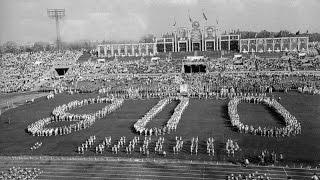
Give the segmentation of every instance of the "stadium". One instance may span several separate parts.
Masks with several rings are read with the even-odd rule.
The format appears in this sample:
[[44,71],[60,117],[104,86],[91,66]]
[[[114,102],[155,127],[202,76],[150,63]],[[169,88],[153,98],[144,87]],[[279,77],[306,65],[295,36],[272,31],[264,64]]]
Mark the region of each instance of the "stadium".
[[[75,50],[62,48],[59,35],[57,36],[56,49],[49,51],[33,52],[1,53],[0,106],[0,179],[177,179],[309,179],[319,174],[320,150],[320,67],[320,42],[310,42],[308,34],[276,37],[242,37],[241,32],[223,33],[214,25],[201,25],[199,21],[192,21],[189,27],[179,27],[161,37],[154,37],[151,42],[121,43],[98,43],[92,48]],[[56,16],[56,20],[64,16],[64,10],[48,10],[48,16]]]

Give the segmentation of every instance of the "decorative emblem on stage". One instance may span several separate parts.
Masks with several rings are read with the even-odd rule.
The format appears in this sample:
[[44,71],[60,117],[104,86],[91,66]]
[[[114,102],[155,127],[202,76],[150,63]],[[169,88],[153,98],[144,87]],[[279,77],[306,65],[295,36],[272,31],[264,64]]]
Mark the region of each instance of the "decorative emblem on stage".
[[209,26],[205,28],[205,39],[214,39],[214,26]]
[[200,26],[199,22],[198,21],[194,21],[192,24],[192,28],[194,29],[198,29]]
[[187,28],[183,27],[179,27],[181,28],[178,28],[178,32],[177,35],[178,41],[184,41],[188,39],[188,33]]
[[200,25],[198,21],[194,21],[192,24],[191,39],[193,42],[200,42],[201,40],[201,32],[199,26],[200,28]]

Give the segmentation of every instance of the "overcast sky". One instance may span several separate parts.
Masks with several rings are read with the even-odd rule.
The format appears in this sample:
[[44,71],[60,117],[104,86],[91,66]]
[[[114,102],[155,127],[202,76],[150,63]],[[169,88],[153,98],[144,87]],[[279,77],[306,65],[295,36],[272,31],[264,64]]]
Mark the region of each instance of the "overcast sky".
[[135,40],[147,33],[153,33],[158,35],[172,30],[172,26],[175,17],[178,26],[190,27],[188,16],[188,9],[193,20],[199,20],[200,24],[204,24],[202,13],[203,9],[208,19],[208,24],[214,24],[217,18],[219,19],[220,29],[229,31],[231,29],[250,30],[257,31],[264,30],[277,31],[285,29],[295,32],[298,31],[320,32],[320,0],[0,0],[0,43],[10,40],[21,42],[48,41],[52,41],[56,38],[55,27],[55,22],[47,17],[47,8],[65,8],[66,12],[66,16],[61,22],[61,33],[62,39],[66,41],[83,40]]

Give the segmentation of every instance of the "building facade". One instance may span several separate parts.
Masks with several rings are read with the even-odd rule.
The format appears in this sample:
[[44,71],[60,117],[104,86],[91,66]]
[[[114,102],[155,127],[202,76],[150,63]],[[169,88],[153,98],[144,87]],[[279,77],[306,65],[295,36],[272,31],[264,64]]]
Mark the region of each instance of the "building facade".
[[244,53],[253,52],[278,52],[299,51],[301,52],[308,51],[309,38],[307,37],[282,37],[280,38],[260,38],[244,39],[240,39],[240,52]]
[[97,46],[98,56],[99,57],[128,56],[152,56],[162,52],[180,52],[203,51],[232,51],[244,53],[255,52],[270,52],[293,51],[307,51],[308,49],[309,37],[293,37],[271,38],[263,38],[241,39],[240,35],[236,34],[216,35],[219,34],[218,29],[214,26],[206,26],[200,27],[199,21],[192,21],[192,28],[180,27],[174,30],[172,37],[166,38],[156,38],[153,43],[120,44],[101,44]]

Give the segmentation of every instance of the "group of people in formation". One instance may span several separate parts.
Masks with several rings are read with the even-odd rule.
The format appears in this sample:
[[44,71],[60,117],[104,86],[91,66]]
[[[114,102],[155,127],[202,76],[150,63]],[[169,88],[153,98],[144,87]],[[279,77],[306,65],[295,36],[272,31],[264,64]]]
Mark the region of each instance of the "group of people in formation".
[[192,137],[191,141],[190,152],[191,156],[194,152],[197,156],[198,152],[198,144],[199,140],[198,136],[196,137]]
[[315,95],[320,95],[320,89],[316,89],[316,87],[311,87],[305,86],[303,87],[298,87],[298,91],[301,93],[303,93]]
[[111,149],[112,149],[112,153],[114,154],[118,154],[119,151],[120,153],[120,148],[125,146],[126,142],[126,137],[125,136],[121,136],[119,141],[115,144],[114,145]]
[[165,92],[167,91],[162,92],[146,91],[137,89],[133,90],[129,90],[133,88],[131,88],[124,90],[107,90],[104,88],[102,88],[97,91],[101,94],[105,94],[108,96],[116,98],[129,99],[141,99],[158,98],[162,98],[160,99],[174,97],[178,96],[178,91],[173,92],[169,91]]
[[226,143],[226,151],[228,156],[231,156],[231,154],[233,158],[235,154],[235,152],[236,152],[240,150],[240,148],[237,142],[231,139],[228,139]]
[[149,148],[149,144],[151,143],[151,137],[149,136],[150,137],[145,136],[144,139],[142,147],[139,148],[140,155],[141,154],[146,155],[148,158],[150,154]]
[[[69,102],[68,104],[64,104],[55,108],[52,112],[52,116],[38,120],[27,127],[27,131],[34,136],[53,136],[70,134],[73,131],[79,131],[87,128],[93,125],[97,119],[105,117],[108,114],[114,111],[120,107],[123,103],[124,99],[105,98],[104,96],[103,98],[97,97],[99,98],[93,98],[81,100],[77,100]],[[96,112],[97,113],[83,114],[72,114],[65,111],[67,111],[77,107],[79,107],[90,104],[94,104],[95,103],[109,103],[103,109]],[[57,127],[44,127],[53,122],[57,122],[59,121],[74,121],[75,123],[68,125]]]
[[49,101],[49,99],[53,99],[55,97],[54,93],[51,93],[46,96],[46,97]]
[[206,142],[207,144],[207,152],[209,156],[214,156],[215,151],[214,146],[215,148],[214,144],[215,140],[213,137],[209,137],[211,138],[208,138]]
[[99,145],[95,147],[95,152],[98,153],[102,154],[105,149],[105,148],[109,148],[111,145],[111,141],[112,139],[110,135],[109,137],[105,137],[105,138],[102,143],[98,144]]
[[29,149],[31,150],[35,150],[41,147],[42,146],[42,142],[37,142]]
[[[121,136],[120,139],[115,141],[112,146],[112,136],[105,137],[101,143],[94,147],[97,138],[94,134],[84,141],[81,145],[77,147],[78,154],[83,154],[93,148],[96,154],[101,154],[105,151],[111,150],[112,154],[117,154],[120,152],[126,152],[126,154],[131,154],[135,152],[139,151],[140,155],[145,155],[149,157],[151,151],[150,146],[152,140],[151,136],[145,136],[140,142],[140,136],[134,136],[132,140],[127,140],[126,136]],[[159,136],[155,143],[154,149],[154,153],[166,157],[167,153],[164,147],[165,139],[163,136]],[[226,151],[228,156],[234,157],[235,152],[240,150],[238,143],[232,139],[228,139],[226,143]],[[181,136],[175,136],[175,142],[172,148],[173,152],[173,155],[177,155],[184,150],[183,149],[185,142]],[[206,142],[206,151],[209,156],[215,156],[215,140],[213,137],[209,137]],[[198,155],[199,147],[199,140],[198,136],[191,138],[190,150],[190,154],[193,155],[193,154]]]
[[80,145],[82,146],[78,146],[77,151],[79,154],[84,154],[84,152],[89,150],[89,148],[93,147],[93,146],[96,141],[96,136],[94,135],[92,136],[90,136],[85,142]]
[[156,144],[154,150],[155,154],[157,151],[158,154],[162,154],[162,155],[166,156],[166,151],[164,151],[163,147],[164,141],[164,137],[162,137],[160,136],[156,142]]
[[130,145],[126,146],[125,150],[126,148],[126,153],[129,154],[133,154],[131,153],[135,151],[135,147],[139,146],[138,145],[139,140],[140,140],[139,136],[134,136],[134,137],[130,142],[129,140],[129,144]]
[[173,150],[174,154],[179,154],[183,148],[184,141],[183,140],[181,136],[180,137],[176,136],[175,138],[176,142],[175,146],[173,146]]
[[260,161],[259,163],[263,165],[267,164],[268,163],[277,163],[278,161],[282,162],[284,159],[284,155],[282,153],[278,154],[273,151],[271,152],[265,149],[264,151],[263,149],[258,157]]
[[[253,96],[239,96],[235,97],[229,101],[228,106],[228,113],[231,120],[231,124],[238,129],[241,133],[249,133],[251,134],[271,137],[282,137],[301,134],[301,125],[296,118],[292,115],[279,103],[273,98],[262,95],[257,96]],[[261,103],[266,105],[272,108],[283,117],[284,121],[286,125],[285,127],[264,128],[260,127],[256,128],[252,126],[246,125],[241,122],[237,111],[237,107],[240,102],[257,103]]]
[[[154,134],[157,136],[159,135],[163,135],[167,133],[170,134],[170,132],[176,131],[177,127],[178,124],[184,111],[189,104],[189,98],[181,97],[175,97],[171,98],[168,98],[162,99],[150,110],[140,119],[134,124],[134,127],[137,133],[138,131],[140,135],[150,135],[150,136]],[[167,122],[166,125],[161,128],[146,128],[147,123],[151,121],[153,117],[157,114],[168,104],[173,100],[177,100],[180,101],[176,108],[175,107],[174,112],[173,114]]]

